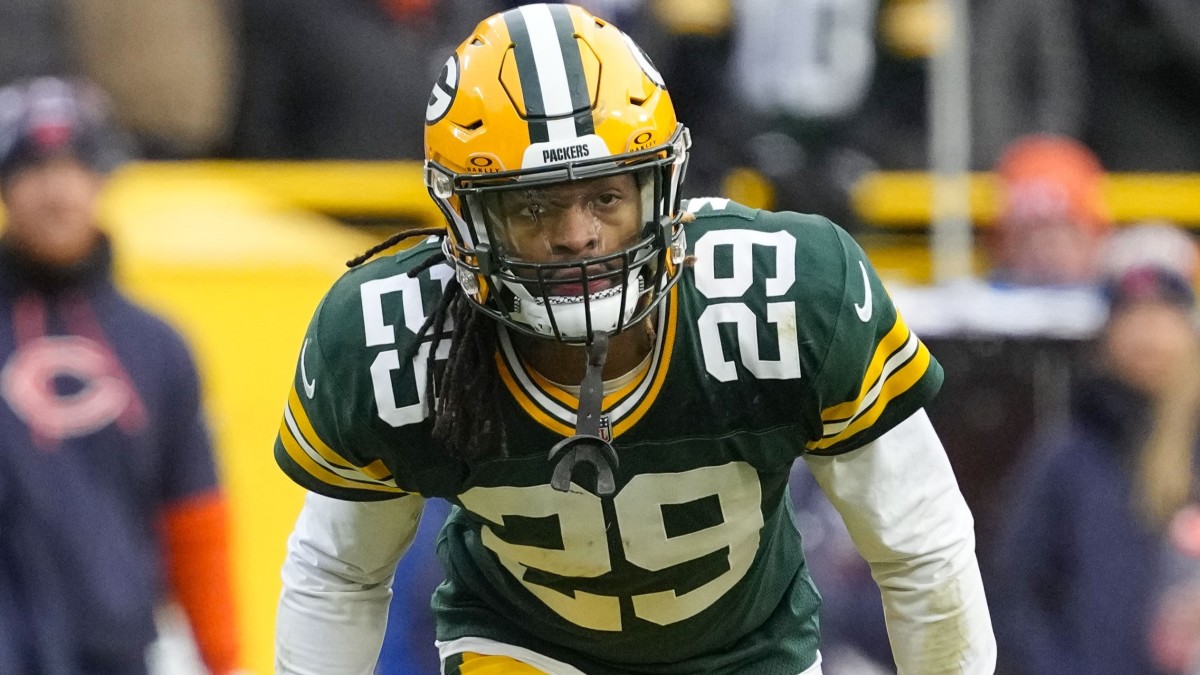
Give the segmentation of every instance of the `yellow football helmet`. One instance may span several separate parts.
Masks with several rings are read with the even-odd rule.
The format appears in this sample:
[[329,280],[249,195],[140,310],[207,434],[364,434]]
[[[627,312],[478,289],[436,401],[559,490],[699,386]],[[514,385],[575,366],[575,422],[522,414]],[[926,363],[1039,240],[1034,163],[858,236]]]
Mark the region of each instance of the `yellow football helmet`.
[[[447,218],[450,230],[443,247],[464,292],[488,315],[518,331],[571,343],[587,343],[596,332],[615,334],[645,317],[678,279],[685,247],[678,203],[691,140],[687,130],[678,121],[661,77],[646,55],[625,33],[579,7],[557,3],[522,6],[485,19],[446,62],[427,105],[425,180],[430,193]],[[498,200],[565,183],[615,176],[630,173],[636,181],[642,227],[634,242],[590,258],[539,263],[521,256],[496,220]]]

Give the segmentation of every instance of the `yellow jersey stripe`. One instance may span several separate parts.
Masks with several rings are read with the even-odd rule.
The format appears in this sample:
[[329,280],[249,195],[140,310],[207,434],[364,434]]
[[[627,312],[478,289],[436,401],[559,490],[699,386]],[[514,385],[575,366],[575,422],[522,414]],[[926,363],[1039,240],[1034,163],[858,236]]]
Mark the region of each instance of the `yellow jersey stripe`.
[[878,397],[872,406],[837,433],[808,444],[809,450],[818,450],[827,448],[849,438],[873,425],[892,401],[906,392],[922,378],[928,370],[931,360],[931,355],[927,348],[914,337],[917,347],[915,355],[905,364],[885,380]]
[[533,381],[541,391],[560,403],[571,408],[578,408],[578,399],[566,391],[531,368],[526,367],[525,370]]
[[877,345],[864,376],[859,393],[856,399],[832,406],[822,411],[821,416],[824,422],[849,419],[860,409],[865,398],[881,376],[889,356],[908,341],[911,334],[901,316],[897,313],[895,322],[892,328]]
[[325,444],[313,427],[300,400],[296,387],[293,385],[289,392],[287,403],[288,408],[295,422],[299,435],[310,446],[327,462],[332,465],[345,468],[349,468],[354,465]]
[[[549,380],[532,368],[525,367],[524,370],[541,391],[553,399],[573,410],[578,408],[578,398],[555,383]],[[632,393],[645,379],[652,369],[648,367],[641,370],[636,377],[620,387],[605,395],[602,400],[602,409],[607,410]]]
[[679,285],[675,285],[670,291],[670,295],[661,306],[663,311],[668,312],[667,320],[663,338],[661,354],[658,360],[658,366],[649,390],[639,403],[636,408],[627,415],[622,417],[613,427],[613,438],[623,433],[636,424],[646,413],[656,399],[666,378],[673,353],[673,349],[677,334],[678,314],[676,301],[678,296]]
[[330,471],[309,456],[293,436],[285,421],[280,427],[279,437],[290,458],[298,465],[316,479],[331,486],[359,490],[366,490],[400,494],[405,494],[405,491],[397,487],[350,480]]
[[883,393],[888,380],[897,371],[907,364],[918,352],[922,345],[915,335],[910,334],[910,338],[903,348],[891,355],[885,364],[883,372],[880,378],[866,393],[861,400],[859,408],[849,418],[834,420],[826,420],[823,425],[823,436],[828,437],[836,434],[851,424],[861,414],[875,404]]
[[390,481],[392,478],[392,472],[383,464],[382,460],[377,460],[363,467],[359,467],[362,472],[373,479],[380,481]]
[[288,401],[288,408],[291,412],[301,437],[329,464],[346,468],[353,468],[380,482],[388,481],[392,476],[390,470],[383,464],[381,460],[377,460],[364,467],[358,467],[346,460],[338,453],[324,443],[311,424],[300,400],[294,385],[289,392]]
[[342,478],[360,483],[376,483],[388,487],[396,487],[396,483],[390,479],[378,480],[368,475],[358,467],[342,465],[330,462],[308,443],[307,439],[300,434],[293,412],[290,408],[285,408],[284,415],[284,422],[281,428],[286,428],[290,433],[291,438],[295,441],[300,449],[308,458],[326,471]]
[[652,369],[651,367],[645,367],[640,370],[637,376],[625,384],[604,396],[602,400],[602,409],[606,411],[628,396],[637,389],[646,378]]
[[503,355],[498,350],[494,357],[495,362],[503,383],[523,410],[533,419],[555,433],[568,437],[574,434],[574,429],[548,414],[534,402],[517,382],[515,377]]
[[[578,399],[543,378],[542,381],[546,382],[570,403],[563,403],[540,388],[533,378],[539,374],[526,367],[507,333],[501,330],[499,338],[500,342],[495,358],[505,384],[514,398],[525,410],[539,410],[543,415],[555,420],[567,427],[573,428],[575,407]],[[531,413],[535,419],[542,419]]]
[[[662,305],[664,315],[660,318],[658,328],[662,336],[656,344],[652,364],[629,383],[605,396],[602,402],[602,412],[612,417],[614,438],[634,425],[649,409],[664,383],[677,332],[677,310],[678,286],[672,288]],[[578,398],[563,390],[533,370],[525,367],[514,349],[504,346],[502,335],[502,345],[495,355],[495,361],[503,383],[520,406],[532,418],[553,432],[569,437],[574,434],[574,418],[578,405]],[[553,408],[555,402],[565,407],[559,409]],[[527,388],[536,388],[537,392],[530,392]]]

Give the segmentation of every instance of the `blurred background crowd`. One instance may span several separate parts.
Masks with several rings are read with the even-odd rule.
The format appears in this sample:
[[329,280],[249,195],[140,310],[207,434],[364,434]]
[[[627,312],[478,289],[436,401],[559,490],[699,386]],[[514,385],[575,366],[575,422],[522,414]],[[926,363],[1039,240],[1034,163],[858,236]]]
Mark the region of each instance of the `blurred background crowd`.
[[[689,197],[719,194],[758,207],[821,213],[849,229],[872,255],[906,318],[946,368],[946,386],[931,412],[976,517],[979,553],[1001,648],[1001,674],[1200,673],[1200,346],[1196,331],[1197,253],[1192,232],[1200,223],[1200,11],[1195,0],[576,0],[626,30],[652,56],[696,142],[685,188]],[[93,82],[105,96],[115,124],[105,146],[133,162],[116,171],[96,211],[111,232],[120,278],[134,296],[164,313],[194,345],[212,423],[216,460],[231,502],[232,556],[242,667],[268,673],[277,570],[300,497],[272,465],[270,446],[304,321],[341,262],[391,228],[439,224],[415,167],[422,156],[423,106],[446,56],[482,17],[522,3],[484,0],[0,0],[0,86],[53,75]],[[892,673],[878,592],[830,506],[801,470],[791,486],[814,577],[825,598],[825,671],[831,675]],[[436,672],[428,594],[441,575],[432,551],[441,510],[428,509],[421,533],[399,570],[382,674]],[[966,267],[938,267],[938,231],[957,236]],[[188,652],[191,639],[160,617],[167,652]],[[187,656],[161,656],[159,673],[190,673]],[[86,167],[106,175],[113,158],[88,156]],[[939,177],[960,195],[938,208]],[[17,105],[0,91],[0,128]],[[221,664],[231,668],[233,647],[222,642]],[[12,195],[0,170],[0,191],[10,211]],[[10,529],[0,514],[0,553]]]
[[[839,222],[855,222],[847,194],[862,172],[928,168],[928,60],[954,29],[945,7],[958,6],[966,17],[970,110],[971,168],[990,169],[1015,137],[1034,131],[1065,135],[1085,142],[1109,171],[1194,171],[1200,154],[1200,130],[1195,123],[1195,100],[1200,70],[1200,8],[1186,0],[955,0],[950,4],[931,0],[589,0],[583,4],[627,29],[651,55],[671,86],[681,116],[701,139],[690,178],[694,191],[707,193],[749,190],[746,170],[759,175],[777,207],[829,213]],[[422,157],[421,107],[446,55],[482,16],[521,2],[507,0],[39,0],[0,3],[0,82],[44,74],[75,74],[93,79],[113,97],[119,121],[137,137],[142,152],[150,158],[325,159],[414,159]]]

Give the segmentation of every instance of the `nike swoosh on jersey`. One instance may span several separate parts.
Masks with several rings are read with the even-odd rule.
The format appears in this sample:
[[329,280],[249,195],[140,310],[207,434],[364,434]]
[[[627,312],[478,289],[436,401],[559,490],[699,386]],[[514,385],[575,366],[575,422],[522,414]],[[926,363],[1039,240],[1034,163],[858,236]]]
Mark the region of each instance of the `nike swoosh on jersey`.
[[300,368],[303,386],[307,398],[311,400],[315,394],[315,387],[316,383],[315,378],[311,381],[307,378],[305,367],[305,360],[306,350],[310,339],[306,339],[302,348],[300,359]]
[[854,307],[859,318],[863,323],[868,322],[871,318],[873,310],[872,301],[872,292],[869,278],[863,262],[859,260],[859,264],[862,275],[865,291],[865,299],[862,306],[855,302]]

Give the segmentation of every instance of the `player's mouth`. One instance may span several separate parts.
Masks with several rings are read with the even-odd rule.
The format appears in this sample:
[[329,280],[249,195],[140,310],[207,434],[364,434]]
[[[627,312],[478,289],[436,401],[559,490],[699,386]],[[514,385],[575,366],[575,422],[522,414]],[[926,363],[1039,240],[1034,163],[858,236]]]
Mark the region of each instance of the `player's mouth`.
[[576,297],[581,298],[585,295],[591,296],[613,287],[614,283],[611,279],[592,280],[585,286],[582,282],[577,281],[562,283],[555,283],[548,285],[549,295],[556,297]]
[[[547,296],[548,303],[552,305],[570,304],[584,302],[584,297],[581,286],[578,294],[571,295],[559,293],[551,294]],[[610,285],[605,288],[598,290],[592,290],[587,294],[587,298],[592,302],[615,296],[621,295],[623,291],[623,285]]]
[[592,296],[618,286],[618,280],[611,276],[612,271],[602,266],[592,266],[587,269],[587,276],[600,278],[590,278],[585,282],[584,275],[581,270],[564,270],[556,274],[551,278],[546,280],[546,287],[549,295],[556,298],[582,299],[585,295]]

